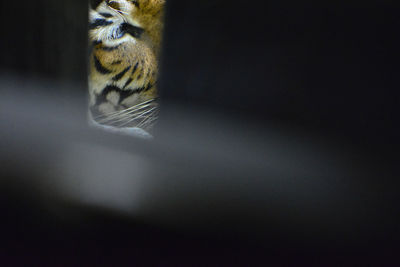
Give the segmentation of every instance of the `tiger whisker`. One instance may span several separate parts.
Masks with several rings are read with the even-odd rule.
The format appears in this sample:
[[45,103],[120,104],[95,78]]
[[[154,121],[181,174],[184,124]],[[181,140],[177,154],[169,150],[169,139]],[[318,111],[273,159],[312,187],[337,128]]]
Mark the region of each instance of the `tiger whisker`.
[[144,116],[144,115],[149,113],[155,110],[156,108],[157,107],[153,107],[153,108],[145,112],[138,116],[131,119],[124,123],[119,125],[119,127],[125,126],[126,125],[133,121],[138,119]]
[[110,113],[106,114],[109,115],[115,113],[117,113],[129,110],[139,106],[143,105],[156,101],[156,99],[151,99],[146,101],[145,101],[135,105],[129,108],[123,110]]
[[137,120],[141,118],[148,118],[145,115],[149,113],[151,114],[147,116],[151,116],[154,112],[155,108],[156,109],[155,107],[151,109],[145,112],[144,112],[138,116],[132,118],[119,126],[120,127],[124,126],[135,120]]
[[99,123],[103,123],[108,122],[114,123],[126,120],[127,119],[132,118],[132,116],[136,116],[141,114],[147,110],[143,111],[142,111],[134,113],[132,112],[123,116],[119,117],[119,116],[112,118],[107,118],[103,120],[99,121]]
[[156,116],[150,117],[152,116],[148,116],[147,119],[144,120],[135,127],[138,127],[139,128],[146,125],[147,124],[149,124],[158,119],[157,118]]
[[100,115],[94,118],[95,119],[99,119],[99,118],[112,116],[117,114],[121,114],[126,112],[130,112],[131,110],[135,110],[139,109],[144,106],[156,100],[154,99],[152,99],[133,106],[129,108],[123,110],[112,112],[105,114]]
[[141,121],[136,127],[141,127],[146,124],[148,124],[157,119],[157,115],[156,113],[157,111],[153,112],[152,112]]
[[134,113],[138,111],[146,108],[149,107],[154,106],[150,104],[147,105],[141,106],[137,108],[132,110],[119,113],[115,113],[112,115],[104,117],[106,118],[101,119],[97,118],[98,121],[104,122],[112,120],[116,118],[118,119],[119,118],[129,117]]

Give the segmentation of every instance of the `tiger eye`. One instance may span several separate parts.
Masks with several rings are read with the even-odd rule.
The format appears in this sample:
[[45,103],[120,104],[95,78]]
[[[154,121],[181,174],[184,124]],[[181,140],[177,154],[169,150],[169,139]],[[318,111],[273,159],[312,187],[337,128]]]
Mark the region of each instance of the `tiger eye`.
[[106,3],[108,6],[116,10],[120,10],[120,6],[119,3],[116,2],[111,0],[112,1],[108,0],[106,2]]

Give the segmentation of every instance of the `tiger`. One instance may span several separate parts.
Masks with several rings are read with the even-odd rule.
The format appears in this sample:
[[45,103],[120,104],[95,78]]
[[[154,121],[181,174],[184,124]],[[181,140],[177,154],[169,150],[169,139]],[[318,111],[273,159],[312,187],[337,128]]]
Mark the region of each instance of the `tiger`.
[[89,41],[90,47],[89,76],[88,80],[89,86],[89,120],[92,124],[117,129],[125,129],[132,128],[150,131],[157,119],[158,113],[158,97],[157,88],[158,64],[162,39],[165,0],[104,0],[102,1],[91,1],[89,8]]

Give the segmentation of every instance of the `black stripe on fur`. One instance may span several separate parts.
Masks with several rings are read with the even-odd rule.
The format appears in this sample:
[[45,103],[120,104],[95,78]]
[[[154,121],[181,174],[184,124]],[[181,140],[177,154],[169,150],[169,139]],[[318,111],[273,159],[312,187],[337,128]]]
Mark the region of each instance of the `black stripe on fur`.
[[113,23],[112,21],[108,21],[104,19],[97,19],[95,20],[89,24],[89,29],[94,29],[98,27],[105,26],[107,26]]
[[123,78],[124,75],[128,72],[131,67],[132,66],[129,66],[126,68],[118,74],[117,75],[113,77],[113,81],[118,81],[122,78]]
[[94,62],[96,70],[100,73],[104,75],[106,74],[110,74],[111,72],[112,71],[104,67],[96,56],[94,56]]

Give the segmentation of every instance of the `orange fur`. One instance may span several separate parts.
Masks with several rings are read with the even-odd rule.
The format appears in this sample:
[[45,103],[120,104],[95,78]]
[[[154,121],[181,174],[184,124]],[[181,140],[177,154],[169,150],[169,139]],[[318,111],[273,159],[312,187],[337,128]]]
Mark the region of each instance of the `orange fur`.
[[[157,97],[157,92],[156,85],[158,70],[158,58],[162,39],[163,21],[163,11],[166,0],[137,0],[137,6],[129,0],[112,0],[103,2],[98,9],[100,10],[92,20],[99,19],[98,14],[110,12],[114,17],[106,17],[107,21],[116,22],[110,25],[100,26],[93,29],[89,32],[89,36],[94,45],[90,60],[89,93],[91,110],[94,110],[104,118],[108,114],[130,108]],[[142,34],[138,38],[123,37],[126,39],[121,38],[121,43],[117,43],[111,51],[108,42],[120,39],[110,39],[107,31],[111,31],[112,27],[118,25],[118,23],[128,23],[143,30]],[[118,101],[125,90],[131,92],[138,89],[138,92],[128,97],[122,101]],[[106,88],[111,86],[118,87],[118,90],[107,95],[103,95]],[[115,77],[127,69],[129,69],[122,78],[116,81]],[[104,101],[100,105],[98,102],[99,97],[103,97]],[[133,81],[127,86],[125,84],[131,80]],[[105,29],[105,31],[99,31]]]

